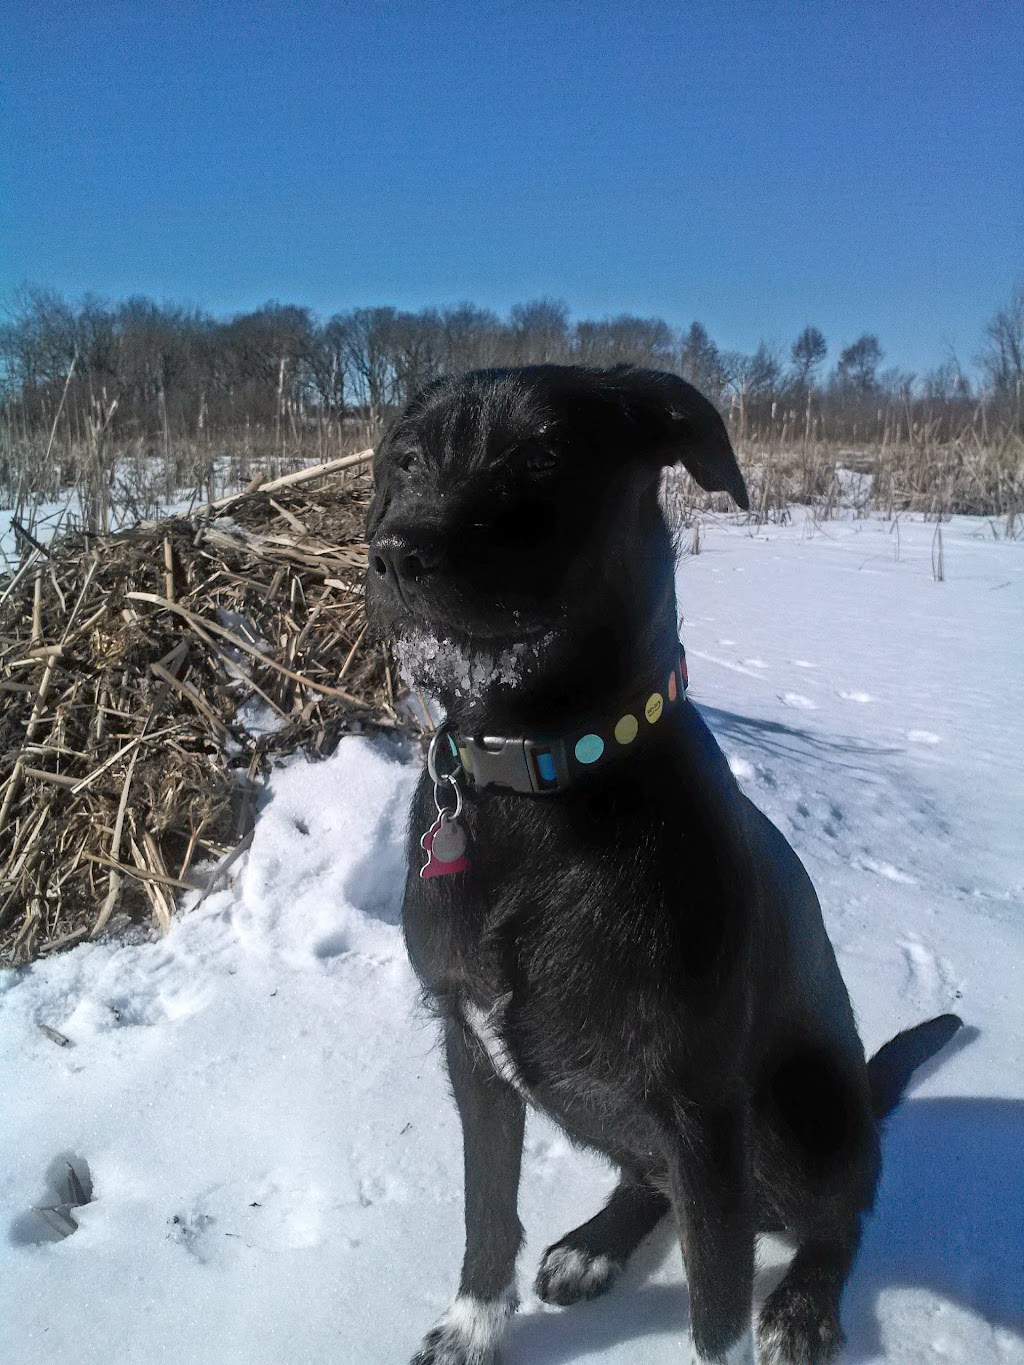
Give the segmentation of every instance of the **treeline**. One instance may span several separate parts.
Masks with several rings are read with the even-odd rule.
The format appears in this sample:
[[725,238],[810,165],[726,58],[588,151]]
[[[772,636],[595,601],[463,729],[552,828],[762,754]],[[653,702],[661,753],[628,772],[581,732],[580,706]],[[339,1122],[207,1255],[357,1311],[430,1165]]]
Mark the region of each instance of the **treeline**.
[[565,303],[544,299],[514,306],[506,318],[471,304],[413,312],[387,307],[356,308],[323,320],[306,308],[276,303],[228,319],[139,297],[112,304],[89,297],[75,304],[47,290],[25,288],[10,303],[0,329],[0,396],[8,435],[29,435],[58,425],[69,443],[86,438],[90,422],[119,437],[157,441],[236,433],[243,425],[277,433],[282,442],[318,423],[365,422],[372,430],[419,388],[438,376],[482,367],[541,363],[634,364],[676,371],[712,398],[728,418],[738,439],[912,440],[923,429],[934,439],[948,439],[969,426],[992,422],[1020,427],[1024,384],[1024,290],[995,313],[980,339],[974,379],[951,357],[922,376],[887,367],[880,339],[868,332],[837,352],[819,329],[808,325],[787,349],[761,344],[753,354],[722,350],[698,321],[680,332],[661,319],[627,315],[601,320],[573,320]]

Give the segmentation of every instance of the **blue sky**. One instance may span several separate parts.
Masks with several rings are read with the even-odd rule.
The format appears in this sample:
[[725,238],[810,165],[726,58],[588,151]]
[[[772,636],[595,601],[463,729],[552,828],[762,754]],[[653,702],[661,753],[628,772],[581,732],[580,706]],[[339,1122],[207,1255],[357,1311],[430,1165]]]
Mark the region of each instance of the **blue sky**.
[[950,344],[969,361],[986,320],[1024,276],[1024,2],[1012,0],[773,3],[535,0],[457,4],[386,0],[250,3],[1,3],[0,9],[0,297],[23,281],[114,298],[140,292],[230,313],[275,298],[329,312],[376,301],[411,307],[468,300],[498,309],[542,294],[565,299],[576,315],[657,314],[680,326],[698,317],[724,348],[752,349],[761,337],[786,345],[806,322],[823,328],[831,356],[865,329],[879,333],[889,362],[920,371],[940,361]]

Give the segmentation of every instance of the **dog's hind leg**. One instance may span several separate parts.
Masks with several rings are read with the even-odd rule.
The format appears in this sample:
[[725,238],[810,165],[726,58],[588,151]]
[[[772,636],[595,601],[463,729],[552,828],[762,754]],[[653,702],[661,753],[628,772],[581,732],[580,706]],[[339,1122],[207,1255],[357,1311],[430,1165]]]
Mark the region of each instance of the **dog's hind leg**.
[[515,1265],[523,1233],[516,1209],[525,1121],[525,1104],[518,1092],[497,1074],[479,1043],[458,1019],[446,1021],[446,1059],[451,1085],[462,1123],[464,1152],[466,1246],[458,1295],[448,1311],[427,1336],[411,1365],[492,1365],[509,1320],[518,1305],[515,1281]]
[[632,1252],[668,1211],[670,1206],[668,1198],[640,1180],[625,1173],[620,1182],[598,1214],[563,1237],[545,1251],[536,1280],[536,1290],[540,1298],[550,1304],[566,1306],[596,1297],[608,1290],[620,1274]]
[[741,1343],[749,1336],[753,1293],[755,1234],[748,1145],[749,1121],[744,1103],[724,1101],[704,1106],[675,1105],[673,1131],[666,1146],[669,1187],[677,1221],[690,1296],[691,1330],[699,1360],[709,1362],[726,1361],[732,1348],[748,1351]]
[[878,1137],[865,1073],[829,1054],[810,1050],[795,1053],[773,1071],[766,1093],[770,1098],[761,1115],[758,1166],[763,1194],[798,1247],[785,1276],[762,1307],[756,1330],[762,1365],[829,1365],[840,1353],[844,1339],[840,1323],[840,1298],[860,1243],[862,1215],[872,1206],[880,1164]]
[[860,1237],[858,1219],[845,1236],[832,1234],[827,1240],[807,1241],[800,1245],[783,1280],[767,1299],[759,1316],[757,1337],[760,1365],[827,1365],[836,1359],[844,1343],[839,1314],[841,1293],[855,1256]]

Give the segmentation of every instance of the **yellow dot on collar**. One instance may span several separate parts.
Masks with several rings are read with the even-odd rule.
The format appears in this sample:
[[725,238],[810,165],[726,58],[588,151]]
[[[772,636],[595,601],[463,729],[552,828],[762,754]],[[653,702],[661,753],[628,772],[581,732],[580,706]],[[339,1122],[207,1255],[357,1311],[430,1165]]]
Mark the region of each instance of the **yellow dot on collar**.
[[648,699],[645,705],[645,714],[646,718],[650,724],[656,723],[661,716],[664,704],[661,693],[655,692]]
[[622,745],[627,745],[634,740],[638,732],[639,726],[636,717],[629,712],[620,718],[616,724],[614,730],[615,739]]

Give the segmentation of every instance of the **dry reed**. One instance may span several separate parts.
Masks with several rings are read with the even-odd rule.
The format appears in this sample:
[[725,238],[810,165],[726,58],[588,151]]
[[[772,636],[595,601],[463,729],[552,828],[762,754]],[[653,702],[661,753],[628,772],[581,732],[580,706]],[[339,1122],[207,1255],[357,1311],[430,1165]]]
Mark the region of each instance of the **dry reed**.
[[69,535],[49,549],[35,548],[0,588],[0,962],[19,963],[135,919],[168,929],[177,889],[209,886],[200,864],[229,858],[251,831],[258,785],[274,756],[297,750],[325,755],[347,731],[411,726],[395,708],[399,687],[385,652],[365,642],[363,525],[369,484],[364,454],[300,473],[181,518],[146,524],[115,535]]
[[[1024,437],[1007,428],[983,438],[972,430],[949,442],[936,442],[926,435],[921,440],[849,448],[826,442],[807,442],[786,448],[753,441],[739,447],[738,456],[750,497],[750,515],[755,522],[786,521],[794,504],[808,507],[821,521],[834,516],[879,514],[891,518],[910,511],[938,521],[957,514],[986,516],[1010,538],[1024,533]],[[688,527],[708,510],[727,510],[732,506],[725,494],[705,495],[682,471],[673,470],[666,479],[664,494],[669,517],[675,528]]]

